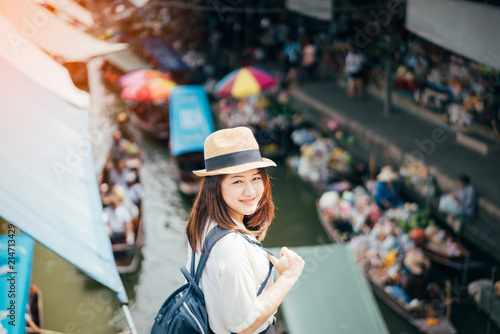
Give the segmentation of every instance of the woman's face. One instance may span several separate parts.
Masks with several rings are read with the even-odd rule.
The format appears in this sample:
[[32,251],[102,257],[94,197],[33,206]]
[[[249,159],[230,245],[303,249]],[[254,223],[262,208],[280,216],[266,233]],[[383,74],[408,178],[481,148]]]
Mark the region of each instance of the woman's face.
[[221,184],[221,192],[224,200],[230,210],[229,214],[232,218],[241,223],[243,223],[244,216],[253,214],[256,210],[260,200],[264,191],[264,183],[258,169],[254,169],[234,174],[228,174],[223,180]]

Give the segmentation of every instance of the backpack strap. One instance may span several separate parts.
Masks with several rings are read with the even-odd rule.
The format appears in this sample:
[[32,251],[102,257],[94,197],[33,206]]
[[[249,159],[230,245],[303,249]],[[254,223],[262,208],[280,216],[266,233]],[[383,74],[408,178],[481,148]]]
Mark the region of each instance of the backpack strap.
[[[210,253],[215,244],[223,237],[230,233],[235,233],[235,231],[233,230],[224,229],[217,224],[208,234],[203,245],[201,252],[201,256],[195,273],[193,273],[195,257],[194,250],[191,263],[191,273],[194,274],[196,284],[198,284],[201,277],[202,272],[205,266],[208,259]],[[257,294],[258,297],[263,291],[270,277],[272,272],[273,265],[270,261],[269,271]],[[255,240],[250,239],[247,235],[241,233],[242,236],[249,242],[256,245],[268,253],[273,255],[270,251],[262,247],[261,243]]]

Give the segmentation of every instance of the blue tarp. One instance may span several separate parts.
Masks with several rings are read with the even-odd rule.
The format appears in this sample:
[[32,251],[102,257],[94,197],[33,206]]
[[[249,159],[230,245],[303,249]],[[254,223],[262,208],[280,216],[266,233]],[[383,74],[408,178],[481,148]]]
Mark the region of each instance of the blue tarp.
[[178,86],[173,88],[170,94],[170,134],[171,154],[174,156],[194,152],[203,152],[204,148],[204,141],[215,129],[209,104],[208,99],[203,87],[193,85],[191,86]]
[[0,160],[2,164],[0,171],[0,216],[99,282],[117,292],[119,300],[127,300],[124,288],[117,271],[110,242],[102,217],[102,207],[92,155],[92,140],[99,140],[99,133],[91,137],[89,131],[89,115],[87,109],[80,109],[61,99],[35,83],[0,57],[0,90],[2,94],[0,101]]
[[188,70],[189,66],[183,62],[181,58],[170,43],[163,38],[150,36],[142,39],[143,45],[150,54],[159,62],[159,66],[164,70]]
[[34,240],[26,234],[16,234],[12,228],[8,235],[0,236],[0,291],[1,295],[0,302],[0,334],[5,329],[10,334],[24,334],[26,325],[25,315],[27,311],[27,305],[29,301],[29,296],[34,246]]

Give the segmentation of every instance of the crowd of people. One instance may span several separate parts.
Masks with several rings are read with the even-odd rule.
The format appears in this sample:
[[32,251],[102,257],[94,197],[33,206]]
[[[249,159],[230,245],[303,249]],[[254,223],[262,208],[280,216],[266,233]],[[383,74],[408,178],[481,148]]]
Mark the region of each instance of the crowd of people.
[[135,231],[138,226],[141,213],[141,203],[143,196],[143,190],[139,178],[139,171],[141,166],[141,162],[139,157],[140,149],[133,135],[129,130],[127,125],[128,119],[124,113],[120,113],[117,118],[120,129],[113,133],[113,140],[108,160],[105,166],[100,184],[100,189],[102,201],[104,208],[103,219],[112,242],[113,243],[125,242],[132,245],[135,241]]

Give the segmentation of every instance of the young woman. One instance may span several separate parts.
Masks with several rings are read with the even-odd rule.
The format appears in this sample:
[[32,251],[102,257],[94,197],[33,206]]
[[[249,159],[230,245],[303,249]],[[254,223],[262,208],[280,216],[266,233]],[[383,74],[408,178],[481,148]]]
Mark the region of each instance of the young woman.
[[[206,236],[211,229],[217,225],[225,229],[236,230],[217,241],[211,252],[200,280],[200,287],[204,294],[210,328],[215,334],[230,333],[274,333],[274,315],[278,307],[299,277],[304,267],[304,261],[295,253],[283,246],[279,259],[269,255],[258,246],[247,241],[242,235],[259,242],[263,240],[274,216],[274,205],[272,201],[270,182],[265,167],[276,166],[274,162],[260,156],[259,147],[250,129],[243,127],[215,131],[205,141],[204,153],[206,169],[193,172],[197,175],[204,178],[201,189],[188,219],[187,234],[189,242],[188,259],[188,269],[191,262],[192,250],[196,252],[196,263]],[[257,297],[258,290],[269,272],[269,260],[281,276],[273,283],[270,278],[263,292]]]

